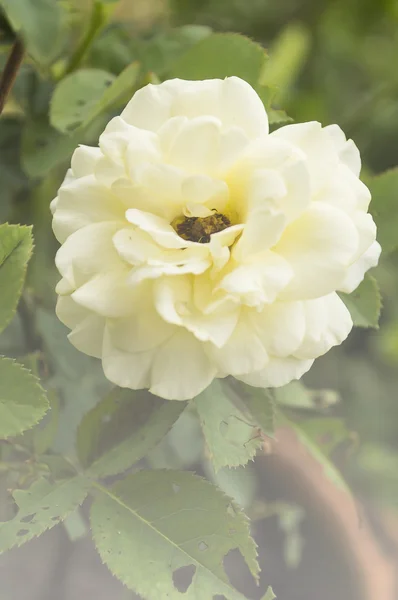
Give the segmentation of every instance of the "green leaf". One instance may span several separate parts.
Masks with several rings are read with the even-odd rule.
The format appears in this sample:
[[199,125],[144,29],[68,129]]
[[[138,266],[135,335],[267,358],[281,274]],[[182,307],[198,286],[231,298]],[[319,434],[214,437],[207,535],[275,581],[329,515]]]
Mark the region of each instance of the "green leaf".
[[203,466],[206,477],[227,495],[233,499],[244,510],[248,509],[252,506],[256,495],[257,487],[257,479],[254,465],[249,464],[243,467],[231,468],[223,468],[215,472],[210,462],[206,461]]
[[211,385],[194,400],[199,417],[211,460],[216,471],[225,466],[234,467],[245,464],[255,456],[257,449],[261,447],[262,441],[248,415],[243,404],[239,407],[239,398],[219,380],[215,380]]
[[269,123],[271,125],[283,125],[294,122],[293,121],[293,119],[289,116],[287,114],[284,110],[271,108],[267,110],[267,111]]
[[38,480],[27,490],[16,490],[13,495],[19,510],[15,517],[11,520],[0,523],[0,553],[10,549],[15,546],[19,546],[54,526],[62,520],[84,501],[90,486],[90,481],[81,476],[78,476],[68,480],[52,483],[43,478]]
[[50,449],[56,437],[59,428],[60,408],[60,403],[58,398],[54,391],[50,390],[47,394],[48,400],[49,400],[50,410],[39,426],[34,429],[33,436],[33,445],[36,456],[37,455],[43,454]]
[[55,167],[61,163],[69,160],[71,155],[81,140],[81,133],[69,136],[61,134],[53,128],[45,121],[38,119],[26,122],[22,144],[22,154],[21,158],[24,171],[32,178],[44,176]]
[[296,434],[299,440],[316,461],[322,466],[325,474],[335,486],[350,494],[349,488],[342,475],[328,456],[328,447],[324,448],[315,441],[311,434],[307,432],[305,421],[303,426],[300,422],[294,422],[283,416],[281,419],[281,423],[290,427]]
[[273,591],[271,587],[269,587],[266,593],[262,598],[261,600],[273,600],[277,598]]
[[4,439],[15,436],[32,427],[43,417],[48,409],[48,403],[44,391],[41,387],[37,378],[19,364],[8,358],[0,358],[0,439]]
[[98,100],[102,101],[107,90],[111,98],[115,95],[110,92],[109,87],[115,84],[115,75],[99,69],[81,69],[72,73],[59,82],[53,94],[50,106],[50,122],[53,127],[62,133],[69,133],[77,129],[84,123],[90,119],[97,106]]
[[0,332],[4,329],[14,316],[24,283],[27,265],[31,255],[33,247],[32,228],[24,226],[16,225],[2,224],[0,227],[0,287],[1,291],[0,304]]
[[241,393],[244,403],[250,412],[253,423],[259,427],[265,435],[272,437],[274,436],[275,428],[275,422],[276,410],[274,397],[272,396],[271,392],[248,386],[243,386],[243,384],[238,387]]
[[117,388],[85,416],[78,430],[77,441],[79,459],[85,468],[89,468],[90,474],[96,477],[102,477],[122,472],[146,455],[166,434],[184,410],[186,403],[180,402],[165,401],[145,391],[135,392],[131,390]]
[[372,195],[372,200],[370,204],[370,211],[374,219],[377,226],[377,237],[382,247],[383,254],[387,254],[392,252],[398,248],[398,168],[394,168],[374,177],[371,178],[366,181]]
[[0,0],[0,4],[3,8],[14,30],[22,35],[26,45],[28,53],[38,62],[44,65],[49,65],[57,56],[62,49],[65,17],[61,2],[57,0]]
[[128,587],[148,600],[178,599],[182,596],[173,583],[173,574],[183,567],[193,565],[195,572],[190,586],[184,594],[186,600],[209,599],[218,594],[224,595],[227,600],[247,600],[229,584],[222,564],[223,558],[230,550],[238,548],[246,561],[253,576],[258,578],[258,568],[256,546],[250,535],[248,521],[244,514],[229,498],[207,481],[189,472],[169,471],[140,471],[115,484],[110,491],[102,488],[103,492],[93,503],[90,518],[94,541],[102,559],[112,572]]
[[173,66],[171,76],[184,79],[199,80],[210,78],[223,78],[234,75],[242,78],[256,87],[267,57],[266,52],[260,45],[241,35],[233,33],[216,33],[208,36],[190,48]]
[[300,381],[292,381],[292,382],[284,386],[274,389],[274,395],[277,403],[294,409],[315,410],[322,408],[326,408],[335,404],[339,401],[339,395],[335,390],[327,389],[309,389]]
[[381,297],[377,281],[367,273],[364,279],[355,291],[350,294],[340,293],[340,296],[349,310],[355,326],[367,328],[378,328],[379,319],[381,310]]
[[117,104],[125,104],[132,96],[137,88],[137,83],[141,68],[139,62],[134,62],[125,68],[122,72],[105,91],[102,96],[90,110],[81,126],[86,127],[99,116],[112,108]]

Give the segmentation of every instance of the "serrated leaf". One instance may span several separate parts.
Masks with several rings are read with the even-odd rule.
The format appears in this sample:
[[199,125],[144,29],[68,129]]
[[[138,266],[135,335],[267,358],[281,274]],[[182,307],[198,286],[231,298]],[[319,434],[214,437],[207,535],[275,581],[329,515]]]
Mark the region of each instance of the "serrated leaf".
[[223,78],[234,75],[242,78],[256,87],[267,57],[264,48],[246,37],[236,33],[216,33],[208,36],[190,48],[173,66],[171,76],[184,79],[199,80],[210,78]]
[[51,483],[44,478],[37,480],[28,490],[16,490],[13,495],[19,509],[17,515],[11,520],[4,522],[0,522],[0,553],[10,549],[15,546],[19,546],[54,526],[63,519],[84,501],[90,486],[90,481],[81,476],[59,482]]
[[253,423],[259,427],[266,436],[274,437],[275,427],[276,409],[274,397],[268,390],[262,390],[241,384],[238,388],[241,392],[243,400],[250,413]]
[[44,65],[49,65],[57,56],[62,48],[65,17],[61,2],[57,0],[0,0],[0,4],[3,8],[14,30],[21,34],[27,47],[27,51],[35,60]]
[[78,455],[81,462],[89,470],[90,474],[96,477],[102,477],[122,472],[146,455],[167,433],[185,408],[186,403],[166,401],[144,391],[135,392],[131,390],[117,388],[112,392],[86,415],[79,427],[77,437]]
[[85,118],[82,123],[82,127],[85,127],[104,112],[112,108],[115,103],[122,101],[127,102],[136,90],[138,77],[141,69],[139,62],[134,62],[128,66],[115,78],[110,86],[106,88],[102,95],[98,97],[94,105],[90,110],[87,107],[87,113]]
[[211,386],[195,398],[194,402],[197,410],[210,457],[216,471],[225,466],[234,467],[245,464],[255,456],[257,449],[261,447],[262,441],[257,432],[255,425],[251,423],[243,405],[239,407],[239,397],[233,396],[234,392],[219,380],[214,380]]
[[398,168],[394,168],[371,178],[366,181],[372,196],[372,200],[370,204],[370,211],[377,226],[377,236],[378,240],[381,245],[384,255],[398,249]]
[[112,572],[128,587],[148,600],[178,599],[182,596],[173,585],[173,573],[182,567],[193,565],[195,569],[191,585],[184,594],[185,600],[209,599],[218,594],[224,595],[227,600],[246,600],[243,595],[234,589],[229,582],[222,565],[223,558],[230,550],[238,548],[246,561],[253,576],[258,578],[258,568],[256,546],[250,535],[248,521],[244,514],[229,498],[207,481],[189,472],[169,471],[142,471],[127,477],[99,496],[92,505],[90,518],[94,541],[102,559]]
[[50,410],[39,426],[34,429],[33,436],[33,444],[34,450],[37,455],[43,454],[50,449],[56,437],[59,428],[60,408],[60,403],[58,398],[54,391],[51,390],[46,394],[49,402]]
[[265,595],[263,596],[261,600],[273,600],[277,598],[277,597],[274,593],[271,587],[269,587]]
[[115,76],[111,73],[98,69],[81,69],[72,73],[60,81],[57,86],[52,97],[50,107],[50,122],[53,127],[62,133],[69,133],[77,129],[88,120],[95,109],[99,99],[102,99],[106,92],[115,82]]
[[346,493],[351,494],[349,488],[342,475],[324,450],[313,438],[306,430],[306,428],[301,426],[300,422],[294,422],[283,416],[281,419],[282,424],[289,426],[296,434],[299,440],[316,461],[322,466],[325,474],[335,486],[345,491]]
[[364,279],[355,291],[350,294],[340,293],[340,296],[349,310],[355,326],[367,328],[378,328],[381,306],[381,297],[377,281],[367,273]]
[[31,256],[33,247],[32,228],[19,225],[10,225],[7,223],[0,225],[0,287],[1,291],[0,304],[0,333],[11,320],[15,313],[19,298],[21,294],[25,278],[27,264]]
[[7,358],[0,358],[0,439],[5,439],[19,435],[24,431],[34,426],[45,414],[48,409],[48,403],[44,391],[40,385],[38,379],[20,365],[11,359]]

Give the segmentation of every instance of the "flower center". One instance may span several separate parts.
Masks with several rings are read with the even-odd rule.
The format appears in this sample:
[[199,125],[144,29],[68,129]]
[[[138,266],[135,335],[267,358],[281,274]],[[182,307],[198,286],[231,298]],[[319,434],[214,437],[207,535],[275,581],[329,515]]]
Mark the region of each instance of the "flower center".
[[215,213],[206,217],[182,217],[177,219],[173,224],[176,231],[180,237],[186,240],[202,243],[208,243],[210,240],[210,235],[221,231],[232,225],[228,217],[220,213],[216,212]]

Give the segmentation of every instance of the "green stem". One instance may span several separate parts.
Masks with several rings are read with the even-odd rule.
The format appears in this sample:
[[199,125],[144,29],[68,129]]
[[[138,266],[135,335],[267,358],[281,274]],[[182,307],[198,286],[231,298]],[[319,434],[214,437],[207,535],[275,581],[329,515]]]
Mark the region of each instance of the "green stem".
[[81,41],[72,55],[68,64],[63,74],[65,76],[76,70],[83,60],[90,47],[100,30],[105,25],[105,17],[102,3],[98,0],[95,0],[93,6],[89,24],[86,32]]

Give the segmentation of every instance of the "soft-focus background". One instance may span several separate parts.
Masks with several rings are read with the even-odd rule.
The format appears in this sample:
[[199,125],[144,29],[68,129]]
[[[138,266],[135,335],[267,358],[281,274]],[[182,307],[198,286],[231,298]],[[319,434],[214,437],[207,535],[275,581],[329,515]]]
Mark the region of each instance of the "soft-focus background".
[[[314,408],[334,418],[324,432],[324,444],[336,449],[333,456],[358,499],[354,502],[329,482],[320,468],[287,437],[284,452],[262,456],[245,470],[220,473],[215,480],[240,501],[253,520],[264,581],[272,585],[279,600],[398,600],[398,263],[396,253],[383,260],[376,274],[382,290],[384,306],[379,330],[357,329],[345,344],[317,361],[304,383],[318,392],[307,396],[309,408],[300,408],[310,417]],[[319,120],[325,125],[337,122],[357,144],[363,157],[364,177],[398,166],[398,1],[385,0],[127,0],[118,7],[111,22],[95,40],[84,64],[118,73],[135,59],[148,62],[148,69],[167,74],[168,64],[192,38],[204,36],[208,30],[240,32],[263,44],[272,58],[265,78],[280,89],[275,102],[296,121]],[[79,357],[64,341],[65,332],[51,315],[54,302],[53,286],[57,276],[51,263],[57,246],[52,236],[48,206],[67,166],[62,160],[53,165],[54,146],[46,147],[44,110],[50,91],[25,63],[0,123],[0,220],[34,223],[36,251],[28,276],[32,297],[38,305],[37,325],[53,355],[59,357],[58,383],[71,404],[71,421],[78,421],[84,407],[92,406],[103,382],[91,360]],[[0,559],[0,600],[51,600],[104,599],[125,600],[135,597],[105,570],[85,534],[84,510],[49,533]],[[188,416],[151,456],[152,465],[196,468],[214,478],[202,456],[196,422]],[[24,309],[2,337],[0,353],[19,357],[22,343],[35,347],[35,328],[22,340],[21,320],[29,319],[29,296]],[[69,44],[76,42],[91,5],[90,0],[76,0],[74,9],[68,12],[72,34]],[[260,597],[248,574],[235,568],[233,555],[229,563],[234,582],[252,599]],[[68,433],[61,433],[57,442],[60,449],[68,446]],[[102,124],[87,137],[93,144]],[[2,489],[0,501],[6,503],[6,489]],[[40,356],[30,363],[39,368]],[[66,160],[72,148],[65,148]]]

